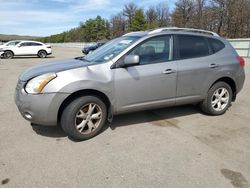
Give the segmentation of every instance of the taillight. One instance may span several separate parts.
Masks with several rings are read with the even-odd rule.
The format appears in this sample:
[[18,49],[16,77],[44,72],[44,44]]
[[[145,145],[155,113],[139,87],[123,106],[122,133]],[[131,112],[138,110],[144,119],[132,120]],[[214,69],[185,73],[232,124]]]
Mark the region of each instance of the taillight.
[[245,61],[242,57],[238,56],[237,57],[237,58],[241,67],[244,67],[245,65]]

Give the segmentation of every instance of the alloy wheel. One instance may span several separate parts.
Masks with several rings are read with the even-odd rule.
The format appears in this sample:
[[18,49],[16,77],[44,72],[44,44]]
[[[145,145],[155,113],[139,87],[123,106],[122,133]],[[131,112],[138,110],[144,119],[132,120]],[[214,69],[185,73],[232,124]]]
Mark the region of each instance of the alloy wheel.
[[228,105],[230,94],[229,96],[229,91],[225,88],[223,87],[216,89],[212,96],[211,101],[212,108],[216,111],[223,111],[226,107]]
[[96,129],[100,124],[102,117],[103,113],[101,108],[100,107],[100,106],[95,103],[88,103],[90,104],[86,104],[82,107],[80,109],[76,114],[75,121],[75,126],[78,132],[82,134],[88,134],[96,130]]

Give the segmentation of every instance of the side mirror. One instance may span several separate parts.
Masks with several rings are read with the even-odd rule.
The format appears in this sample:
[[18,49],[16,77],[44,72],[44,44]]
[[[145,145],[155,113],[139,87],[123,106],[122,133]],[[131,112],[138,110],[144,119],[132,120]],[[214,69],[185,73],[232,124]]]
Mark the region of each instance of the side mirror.
[[21,45],[19,44],[17,44],[17,47],[21,47]]
[[137,55],[129,55],[125,57],[124,61],[124,65],[125,67],[129,66],[138,65],[139,63],[139,56]]

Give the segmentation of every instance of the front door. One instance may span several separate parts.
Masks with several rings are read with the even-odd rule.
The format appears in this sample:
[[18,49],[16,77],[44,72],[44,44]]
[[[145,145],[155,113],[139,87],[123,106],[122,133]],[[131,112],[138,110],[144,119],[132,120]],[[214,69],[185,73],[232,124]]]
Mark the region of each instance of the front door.
[[30,55],[32,51],[32,48],[29,44],[29,42],[22,42],[24,43],[20,43],[20,44],[16,46],[15,53],[15,55]]
[[172,105],[175,103],[176,91],[177,65],[172,59],[172,36],[168,35],[163,35],[165,36],[160,36],[151,38],[145,41],[138,45],[131,51],[127,55],[139,55],[140,60],[140,64],[138,65],[125,68],[115,68],[114,79],[115,93],[116,105],[115,103],[116,111],[119,113],[136,110],[141,110],[164,106],[168,105]]

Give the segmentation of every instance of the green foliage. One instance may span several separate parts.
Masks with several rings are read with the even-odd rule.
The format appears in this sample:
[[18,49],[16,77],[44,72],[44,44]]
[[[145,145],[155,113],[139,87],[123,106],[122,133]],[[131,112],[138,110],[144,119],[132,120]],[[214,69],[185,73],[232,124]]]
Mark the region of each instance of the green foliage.
[[60,34],[52,35],[48,37],[41,38],[40,41],[45,42],[57,43],[68,42],[88,42],[97,41],[105,39],[109,39],[110,35],[109,34],[109,26],[110,28],[109,22],[99,16],[98,16],[94,19],[89,19],[84,23],[80,23],[80,27],[74,28],[66,32],[64,32]]
[[40,38],[41,37],[33,36],[26,36],[14,35],[10,35],[0,34],[0,41],[5,42],[12,40],[39,40]]
[[146,21],[143,10],[141,9],[139,9],[135,11],[135,14],[131,21],[131,23],[130,30],[133,31],[138,31],[145,30],[147,27]]
[[87,20],[83,26],[84,30],[84,41],[89,42],[101,40],[106,38],[108,31],[106,21],[99,16],[98,15],[95,19],[91,19]]
[[170,12],[167,3],[159,3],[144,10],[139,8],[135,3],[127,3],[122,10],[122,11],[111,17],[110,20],[106,20],[99,16],[93,19],[89,19],[84,22],[80,22],[79,26],[63,33],[37,39],[43,42],[94,42],[102,40],[108,40],[122,35],[131,31],[137,31],[148,30],[161,27],[175,26],[180,27],[189,27],[203,29],[217,32],[222,36],[234,38],[239,37],[250,37],[250,24],[249,20],[250,16],[250,0],[232,0],[228,1],[214,0],[176,0],[174,11]]

